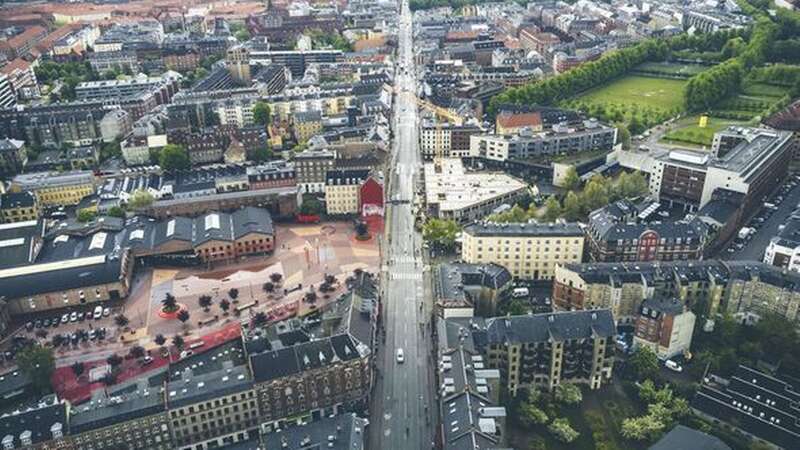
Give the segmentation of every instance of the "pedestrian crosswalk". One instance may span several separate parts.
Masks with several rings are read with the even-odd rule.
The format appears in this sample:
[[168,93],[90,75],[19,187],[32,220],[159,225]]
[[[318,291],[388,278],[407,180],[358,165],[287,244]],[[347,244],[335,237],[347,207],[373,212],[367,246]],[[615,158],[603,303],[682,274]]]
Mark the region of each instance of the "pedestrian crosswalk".
[[415,262],[416,258],[413,256],[407,255],[405,256],[394,257],[390,259],[395,262],[398,263],[411,263]]
[[422,274],[418,272],[390,272],[390,280],[422,280]]

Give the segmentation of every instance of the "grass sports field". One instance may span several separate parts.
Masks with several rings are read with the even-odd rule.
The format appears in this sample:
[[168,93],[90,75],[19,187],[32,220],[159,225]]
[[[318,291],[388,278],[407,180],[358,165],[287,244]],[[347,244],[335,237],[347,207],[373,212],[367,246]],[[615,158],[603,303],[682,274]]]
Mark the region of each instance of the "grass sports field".
[[587,92],[575,99],[579,102],[590,103],[598,102],[606,105],[623,105],[627,108],[635,105],[647,107],[659,110],[669,111],[683,108],[683,87],[686,82],[679,80],[634,76],[625,76],[607,85]]

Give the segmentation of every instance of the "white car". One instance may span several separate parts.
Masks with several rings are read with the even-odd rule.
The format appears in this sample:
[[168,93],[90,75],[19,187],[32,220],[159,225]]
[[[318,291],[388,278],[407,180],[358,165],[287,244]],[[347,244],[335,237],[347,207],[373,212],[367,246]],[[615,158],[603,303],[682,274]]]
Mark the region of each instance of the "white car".
[[104,308],[103,311],[102,315],[105,317],[107,317],[109,316],[111,311],[110,308]]
[[65,323],[69,322],[69,314],[63,314],[61,318],[61,323],[63,324],[67,324]]
[[100,319],[102,317],[103,313],[103,307],[98,305],[99,306],[96,306],[93,312],[93,319],[96,320]]
[[682,368],[679,364],[672,360],[668,360],[666,361],[665,362],[665,367],[673,371],[678,372],[682,372]]
[[77,321],[78,317],[78,316],[77,312],[72,312],[70,316],[70,322],[74,322]]
[[404,361],[404,353],[402,348],[398,348],[396,354],[397,362],[399,363],[403,363]]

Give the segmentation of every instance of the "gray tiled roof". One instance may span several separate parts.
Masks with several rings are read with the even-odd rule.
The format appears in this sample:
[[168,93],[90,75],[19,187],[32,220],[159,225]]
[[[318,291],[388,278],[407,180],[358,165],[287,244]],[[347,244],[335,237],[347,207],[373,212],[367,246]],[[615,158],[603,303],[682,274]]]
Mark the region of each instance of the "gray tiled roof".
[[593,336],[610,337],[615,334],[615,327],[611,311],[607,309],[561,312],[487,319],[485,332],[486,344],[500,344],[508,342],[545,342],[552,339],[557,341],[588,338]]

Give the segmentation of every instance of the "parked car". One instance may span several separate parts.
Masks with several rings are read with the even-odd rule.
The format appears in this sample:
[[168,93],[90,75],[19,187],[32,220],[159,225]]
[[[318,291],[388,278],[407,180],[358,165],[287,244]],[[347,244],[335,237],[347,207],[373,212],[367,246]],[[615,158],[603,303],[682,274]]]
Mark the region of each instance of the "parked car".
[[103,307],[98,305],[98,306],[95,307],[93,314],[93,319],[97,320],[101,318],[103,315]]
[[667,360],[665,363],[665,367],[673,371],[678,372],[682,372],[682,366],[680,365],[676,362],[672,360]]

